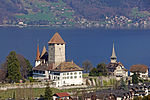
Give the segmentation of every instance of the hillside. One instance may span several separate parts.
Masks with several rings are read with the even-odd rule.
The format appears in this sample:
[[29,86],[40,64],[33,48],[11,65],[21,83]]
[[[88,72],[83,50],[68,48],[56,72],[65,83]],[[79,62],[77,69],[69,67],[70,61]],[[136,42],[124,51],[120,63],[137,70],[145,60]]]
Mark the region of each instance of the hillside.
[[[97,26],[102,23],[107,25],[107,21],[106,18],[110,20],[111,20],[117,16],[123,16],[123,18],[127,20],[131,20],[135,22],[135,23],[140,21],[137,20],[149,20],[150,16],[150,1],[148,0],[8,0],[2,1],[0,1],[0,24],[6,24],[15,25],[19,23],[20,21],[25,23],[29,25],[43,25],[58,26],[62,25],[67,26],[80,26],[80,25],[91,26],[91,24]],[[87,25],[87,23],[92,23],[89,25]],[[119,20],[121,19],[117,19],[117,21]]]
[[105,18],[105,16],[113,16],[117,15],[122,16],[126,16],[131,17],[130,15],[132,10],[134,7],[138,7],[139,9],[139,11],[149,11],[150,13],[150,0],[62,0],[69,5],[75,10],[77,14],[81,15],[88,19],[93,20],[99,20]]

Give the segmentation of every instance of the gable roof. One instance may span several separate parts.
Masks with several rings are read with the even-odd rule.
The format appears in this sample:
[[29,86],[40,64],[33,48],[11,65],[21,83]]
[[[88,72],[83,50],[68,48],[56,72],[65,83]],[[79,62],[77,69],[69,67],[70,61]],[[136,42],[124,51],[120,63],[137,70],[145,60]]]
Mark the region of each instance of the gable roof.
[[73,62],[63,62],[54,69],[51,71],[63,71],[61,72],[68,71],[82,71],[84,69],[81,68]]
[[65,44],[64,40],[62,38],[59,33],[56,32],[49,42],[47,43],[50,44],[57,44],[57,43],[61,44]]
[[47,70],[48,71],[53,69],[54,65],[53,63],[49,64],[41,64],[37,66],[32,68],[32,70],[36,70],[43,71]]
[[146,72],[148,70],[148,66],[144,65],[137,64],[139,65],[132,65],[130,68],[130,72]]
[[70,96],[67,92],[64,92],[60,93],[53,94],[56,95],[59,97],[69,97]]

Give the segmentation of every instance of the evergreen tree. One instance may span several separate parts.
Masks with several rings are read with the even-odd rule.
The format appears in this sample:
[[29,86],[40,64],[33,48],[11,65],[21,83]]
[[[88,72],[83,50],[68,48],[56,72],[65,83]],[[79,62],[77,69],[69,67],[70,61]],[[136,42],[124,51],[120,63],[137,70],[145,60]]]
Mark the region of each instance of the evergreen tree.
[[48,83],[46,88],[45,89],[45,93],[44,100],[52,100],[52,96],[53,96],[52,90],[49,85],[49,83]]
[[126,83],[123,78],[121,78],[120,83],[120,87],[125,90],[127,89]]
[[20,64],[16,56],[16,52],[14,51],[12,51],[12,53],[11,51],[7,57],[7,77],[8,81],[12,83],[13,82],[19,82],[19,81],[21,78],[20,68]]
[[138,84],[139,82],[138,76],[135,72],[132,76],[132,83],[134,84]]
[[95,68],[94,68],[90,71],[89,76],[98,76],[99,74],[97,69]]
[[108,71],[106,67],[106,64],[105,63],[101,63],[97,65],[97,69],[99,74],[99,76],[107,76]]

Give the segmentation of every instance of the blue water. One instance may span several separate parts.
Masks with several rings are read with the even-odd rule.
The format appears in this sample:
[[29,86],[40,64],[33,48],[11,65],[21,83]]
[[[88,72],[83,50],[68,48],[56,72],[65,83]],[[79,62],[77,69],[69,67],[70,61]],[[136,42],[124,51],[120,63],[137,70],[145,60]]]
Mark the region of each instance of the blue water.
[[83,61],[87,60],[91,61],[94,66],[101,62],[109,63],[112,50],[112,45],[114,40],[115,44],[115,49],[117,57],[117,61],[118,61],[122,62],[128,70],[130,66],[134,64],[144,64],[150,66],[150,30],[117,30],[95,29],[62,29],[40,28],[24,28],[6,27],[8,28],[1,27],[0,30],[0,63],[2,63],[6,58],[10,51],[14,50],[19,54],[23,55],[25,58],[29,59],[32,65],[34,65],[34,59],[35,61],[37,43],[39,43],[40,47],[40,52],[45,44],[46,48],[48,46],[47,42],[51,39],[55,32],[59,32],[62,37],[66,43],[66,58],[69,60],[73,60],[73,61],[81,66]]

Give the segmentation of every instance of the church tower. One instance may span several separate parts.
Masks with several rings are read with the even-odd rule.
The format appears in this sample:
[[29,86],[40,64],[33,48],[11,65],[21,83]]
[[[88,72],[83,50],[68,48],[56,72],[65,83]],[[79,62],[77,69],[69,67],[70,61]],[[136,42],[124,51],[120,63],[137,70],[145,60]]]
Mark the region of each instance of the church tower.
[[115,52],[114,43],[113,41],[113,45],[112,56],[110,57],[111,59],[111,63],[116,63],[117,62],[117,58]]
[[56,66],[60,64],[61,62],[65,62],[65,42],[64,41],[59,34],[60,33],[55,33],[54,35],[48,43],[48,47],[49,51],[48,60],[49,63],[55,63]]
[[37,52],[35,62],[35,68],[37,66],[41,63],[40,58],[39,45],[38,43],[37,48]]

